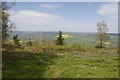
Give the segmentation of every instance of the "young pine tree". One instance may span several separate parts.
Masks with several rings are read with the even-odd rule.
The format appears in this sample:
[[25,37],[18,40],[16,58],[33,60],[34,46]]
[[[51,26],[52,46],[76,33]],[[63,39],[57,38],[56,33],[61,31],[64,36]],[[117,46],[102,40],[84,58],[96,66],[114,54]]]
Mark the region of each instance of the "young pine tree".
[[16,47],[20,47],[20,39],[18,39],[18,35],[14,35],[13,38],[14,46]]
[[30,38],[27,43],[28,46],[32,46],[33,44],[33,43]]
[[60,31],[56,41],[56,45],[64,45],[64,39],[62,35],[62,32]]

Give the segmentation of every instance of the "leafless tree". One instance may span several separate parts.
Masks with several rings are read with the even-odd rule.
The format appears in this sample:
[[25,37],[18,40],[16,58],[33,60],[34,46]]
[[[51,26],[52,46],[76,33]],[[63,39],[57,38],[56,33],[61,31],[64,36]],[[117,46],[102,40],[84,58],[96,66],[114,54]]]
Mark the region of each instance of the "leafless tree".
[[104,21],[100,22],[98,22],[97,25],[97,42],[98,40],[100,42],[100,46],[98,47],[102,48],[103,46],[103,41],[108,41],[109,39],[109,37],[107,33],[108,29],[107,27],[107,23]]

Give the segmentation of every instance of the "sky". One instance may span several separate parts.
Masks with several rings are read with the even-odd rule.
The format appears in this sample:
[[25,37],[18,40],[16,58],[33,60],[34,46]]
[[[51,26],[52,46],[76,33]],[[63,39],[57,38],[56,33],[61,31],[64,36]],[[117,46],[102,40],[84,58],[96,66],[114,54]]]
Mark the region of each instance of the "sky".
[[109,31],[107,32],[117,33],[118,31],[118,6],[117,2],[16,2],[16,5],[12,7],[9,11],[10,15],[10,20],[15,24],[16,30],[23,31],[60,31],[58,30],[69,32],[96,32],[97,30],[97,23],[102,21],[106,21]]

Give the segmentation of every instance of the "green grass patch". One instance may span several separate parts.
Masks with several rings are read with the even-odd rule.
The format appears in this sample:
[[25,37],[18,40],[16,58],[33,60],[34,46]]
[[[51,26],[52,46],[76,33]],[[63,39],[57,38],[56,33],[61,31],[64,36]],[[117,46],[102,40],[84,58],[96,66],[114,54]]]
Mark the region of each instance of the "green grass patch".
[[[118,56],[116,56],[115,52],[113,53],[108,54],[107,50],[106,50],[102,50],[104,51],[104,54],[102,54],[101,50],[94,51],[98,53],[94,53],[89,51],[79,51],[75,52],[74,48],[73,51],[67,51],[66,49],[69,49],[69,46],[68,48],[64,47],[56,47],[55,49],[57,50],[56,53],[52,53],[54,52],[54,48],[53,51],[47,50],[49,51],[44,51],[39,52],[29,51],[19,50],[21,49],[10,51],[3,51],[3,78],[118,78]],[[112,51],[113,51],[113,49],[109,49]],[[93,49],[92,49],[93,51],[95,50]],[[64,49],[66,50],[65,52]],[[106,55],[105,52],[105,51],[106,51]]]

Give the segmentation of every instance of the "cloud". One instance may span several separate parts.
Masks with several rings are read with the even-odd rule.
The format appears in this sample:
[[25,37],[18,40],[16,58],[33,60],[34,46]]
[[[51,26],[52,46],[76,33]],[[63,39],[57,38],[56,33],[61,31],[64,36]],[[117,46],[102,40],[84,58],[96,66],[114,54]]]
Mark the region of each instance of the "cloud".
[[106,3],[108,4],[101,5],[99,9],[97,11],[98,14],[103,15],[117,15],[118,11],[118,3]]
[[53,15],[46,13],[36,11],[22,10],[23,11],[19,11],[15,13],[12,13],[10,17],[10,18],[16,25],[18,30],[24,30],[22,31],[27,30],[25,31],[29,30],[27,31],[37,30],[35,31],[39,30],[37,31],[42,30],[47,30],[47,28],[49,25],[51,29],[56,29],[56,25],[55,27],[56,22],[59,23],[57,21],[59,20],[59,16]]
[[[11,14],[10,18],[16,26],[16,30],[25,31],[59,31],[59,30],[71,32],[96,32],[96,23],[99,21],[90,21],[86,19],[85,21],[83,20],[74,20],[76,19],[72,20],[71,18],[71,20],[61,16],[53,14],[51,14],[43,12],[30,10],[21,10],[16,12],[12,11],[11,10],[10,16]],[[113,22],[115,21],[111,21],[108,23],[112,23],[107,26],[111,25],[109,26],[111,27],[110,29],[111,31],[115,31],[115,33],[117,29],[116,29],[117,27],[113,24],[117,24]],[[109,22],[106,20],[105,20],[105,21]]]
[[58,8],[63,7],[63,4],[49,4],[51,3],[47,4],[48,3],[44,4],[41,4],[40,7],[43,8],[54,9]]
[[97,11],[98,14],[104,17],[103,19],[108,23],[108,25],[109,31],[116,32],[118,32],[118,3],[117,3],[113,2],[115,3],[110,3],[102,4]]
[[57,16],[51,15],[47,13],[40,12],[36,11],[24,10],[20,11],[19,10],[16,14],[15,12],[15,17],[17,18],[21,17],[28,18],[32,18],[30,19],[35,18],[41,17],[39,18],[43,19],[52,19],[57,18]]
[[[97,29],[95,28],[96,27],[97,26],[95,24],[89,23],[85,24],[87,23],[83,21],[74,20],[70,21],[71,20],[66,19],[61,16],[45,13],[38,11],[26,10],[23,10],[15,12],[11,11],[12,12],[10,18],[16,25],[17,29],[16,27],[16,30],[25,31],[57,31],[61,30],[64,31],[77,32],[81,32],[79,31],[83,32],[94,31]],[[87,30],[89,26],[90,27],[95,25],[95,27],[93,28],[90,28],[91,29]]]

